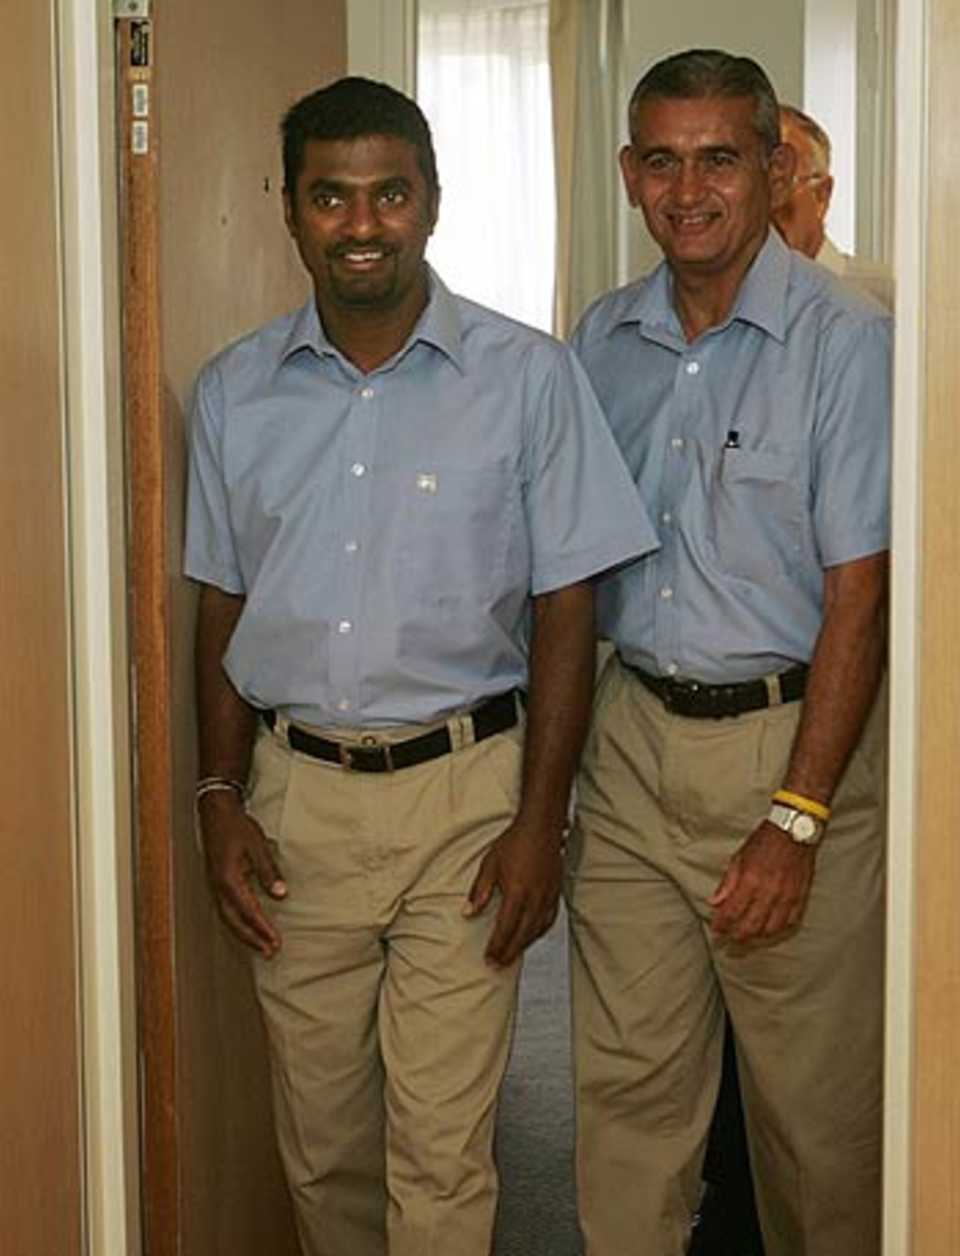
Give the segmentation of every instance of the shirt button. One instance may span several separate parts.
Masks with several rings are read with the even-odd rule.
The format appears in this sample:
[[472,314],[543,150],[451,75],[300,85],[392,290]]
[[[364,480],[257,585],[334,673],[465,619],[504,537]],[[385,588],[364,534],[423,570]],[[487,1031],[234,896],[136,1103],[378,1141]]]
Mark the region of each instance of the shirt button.
[[696,361],[691,361],[687,363],[685,368],[688,375],[693,376],[697,375],[700,371],[700,364]]
[[348,620],[341,620],[338,624],[338,632],[342,635],[348,635],[352,630],[352,622]]
[[660,597],[664,600],[670,600],[673,596],[673,591],[671,587],[665,586],[660,591]]
[[363,400],[371,400],[375,395],[375,390],[369,386],[365,386],[360,391],[360,395]]
[[354,540],[346,541],[344,548],[346,553],[350,554],[354,554],[358,552],[359,548],[358,542]]
[[668,525],[672,523],[672,515],[670,511],[664,511],[661,516],[661,520],[664,524]]
[[362,477],[366,471],[366,467],[363,463],[357,462],[351,466],[351,473],[356,477]]
[[679,450],[683,448],[685,443],[683,437],[675,437],[671,440],[671,444],[673,448]]
[[344,712],[350,710],[351,706],[351,702],[347,699],[344,698],[339,701],[337,705],[339,711]]
[[674,676],[678,673],[679,669],[678,665],[674,662],[672,662],[666,667],[666,671],[669,676]]

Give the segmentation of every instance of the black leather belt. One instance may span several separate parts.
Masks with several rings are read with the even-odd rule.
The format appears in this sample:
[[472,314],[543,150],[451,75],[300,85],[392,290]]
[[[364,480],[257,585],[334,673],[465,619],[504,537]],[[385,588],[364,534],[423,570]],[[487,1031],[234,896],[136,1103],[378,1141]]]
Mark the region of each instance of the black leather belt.
[[[392,744],[379,743],[372,733],[368,742],[341,742],[323,737],[291,724],[287,728],[286,738],[292,749],[317,759],[337,764],[349,770],[374,773],[388,772],[416,765],[451,752],[453,748],[449,730],[445,725],[429,733]],[[473,723],[474,741],[478,742],[515,726],[518,721],[517,698],[514,690],[487,700],[466,715]],[[271,731],[276,723],[276,712],[269,710],[263,712],[263,717]]]
[[728,718],[771,706],[798,700],[804,695],[809,669],[807,665],[798,665],[772,677],[727,684],[711,684],[694,680],[656,676],[625,662],[625,667],[649,690],[657,696],[670,713],[690,718]]

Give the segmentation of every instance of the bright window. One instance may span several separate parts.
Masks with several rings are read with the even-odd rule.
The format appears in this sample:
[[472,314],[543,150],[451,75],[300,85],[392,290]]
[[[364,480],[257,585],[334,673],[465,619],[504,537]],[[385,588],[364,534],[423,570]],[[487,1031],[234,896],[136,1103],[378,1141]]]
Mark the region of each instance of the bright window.
[[427,253],[431,262],[452,290],[548,331],[552,323],[556,224],[548,49],[548,4],[500,0],[419,0],[418,98],[433,130],[442,192],[439,223]]

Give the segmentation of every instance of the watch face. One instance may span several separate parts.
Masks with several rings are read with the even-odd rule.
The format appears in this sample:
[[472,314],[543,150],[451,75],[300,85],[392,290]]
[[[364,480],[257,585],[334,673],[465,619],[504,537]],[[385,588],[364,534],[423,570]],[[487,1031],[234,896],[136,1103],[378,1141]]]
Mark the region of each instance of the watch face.
[[802,842],[810,842],[815,839],[818,829],[816,819],[804,813],[800,813],[793,819],[792,832],[796,839]]

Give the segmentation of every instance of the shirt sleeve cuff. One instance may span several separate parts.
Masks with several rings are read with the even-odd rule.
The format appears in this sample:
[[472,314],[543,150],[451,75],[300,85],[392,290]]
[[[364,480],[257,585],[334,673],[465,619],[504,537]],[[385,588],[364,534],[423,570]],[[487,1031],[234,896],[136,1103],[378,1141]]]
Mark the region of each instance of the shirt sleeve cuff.
[[639,539],[634,535],[623,535],[602,545],[597,545],[565,557],[562,563],[540,565],[534,570],[531,581],[531,594],[536,596],[580,582],[610,570],[630,563],[660,548],[659,543],[655,538],[644,536]]

